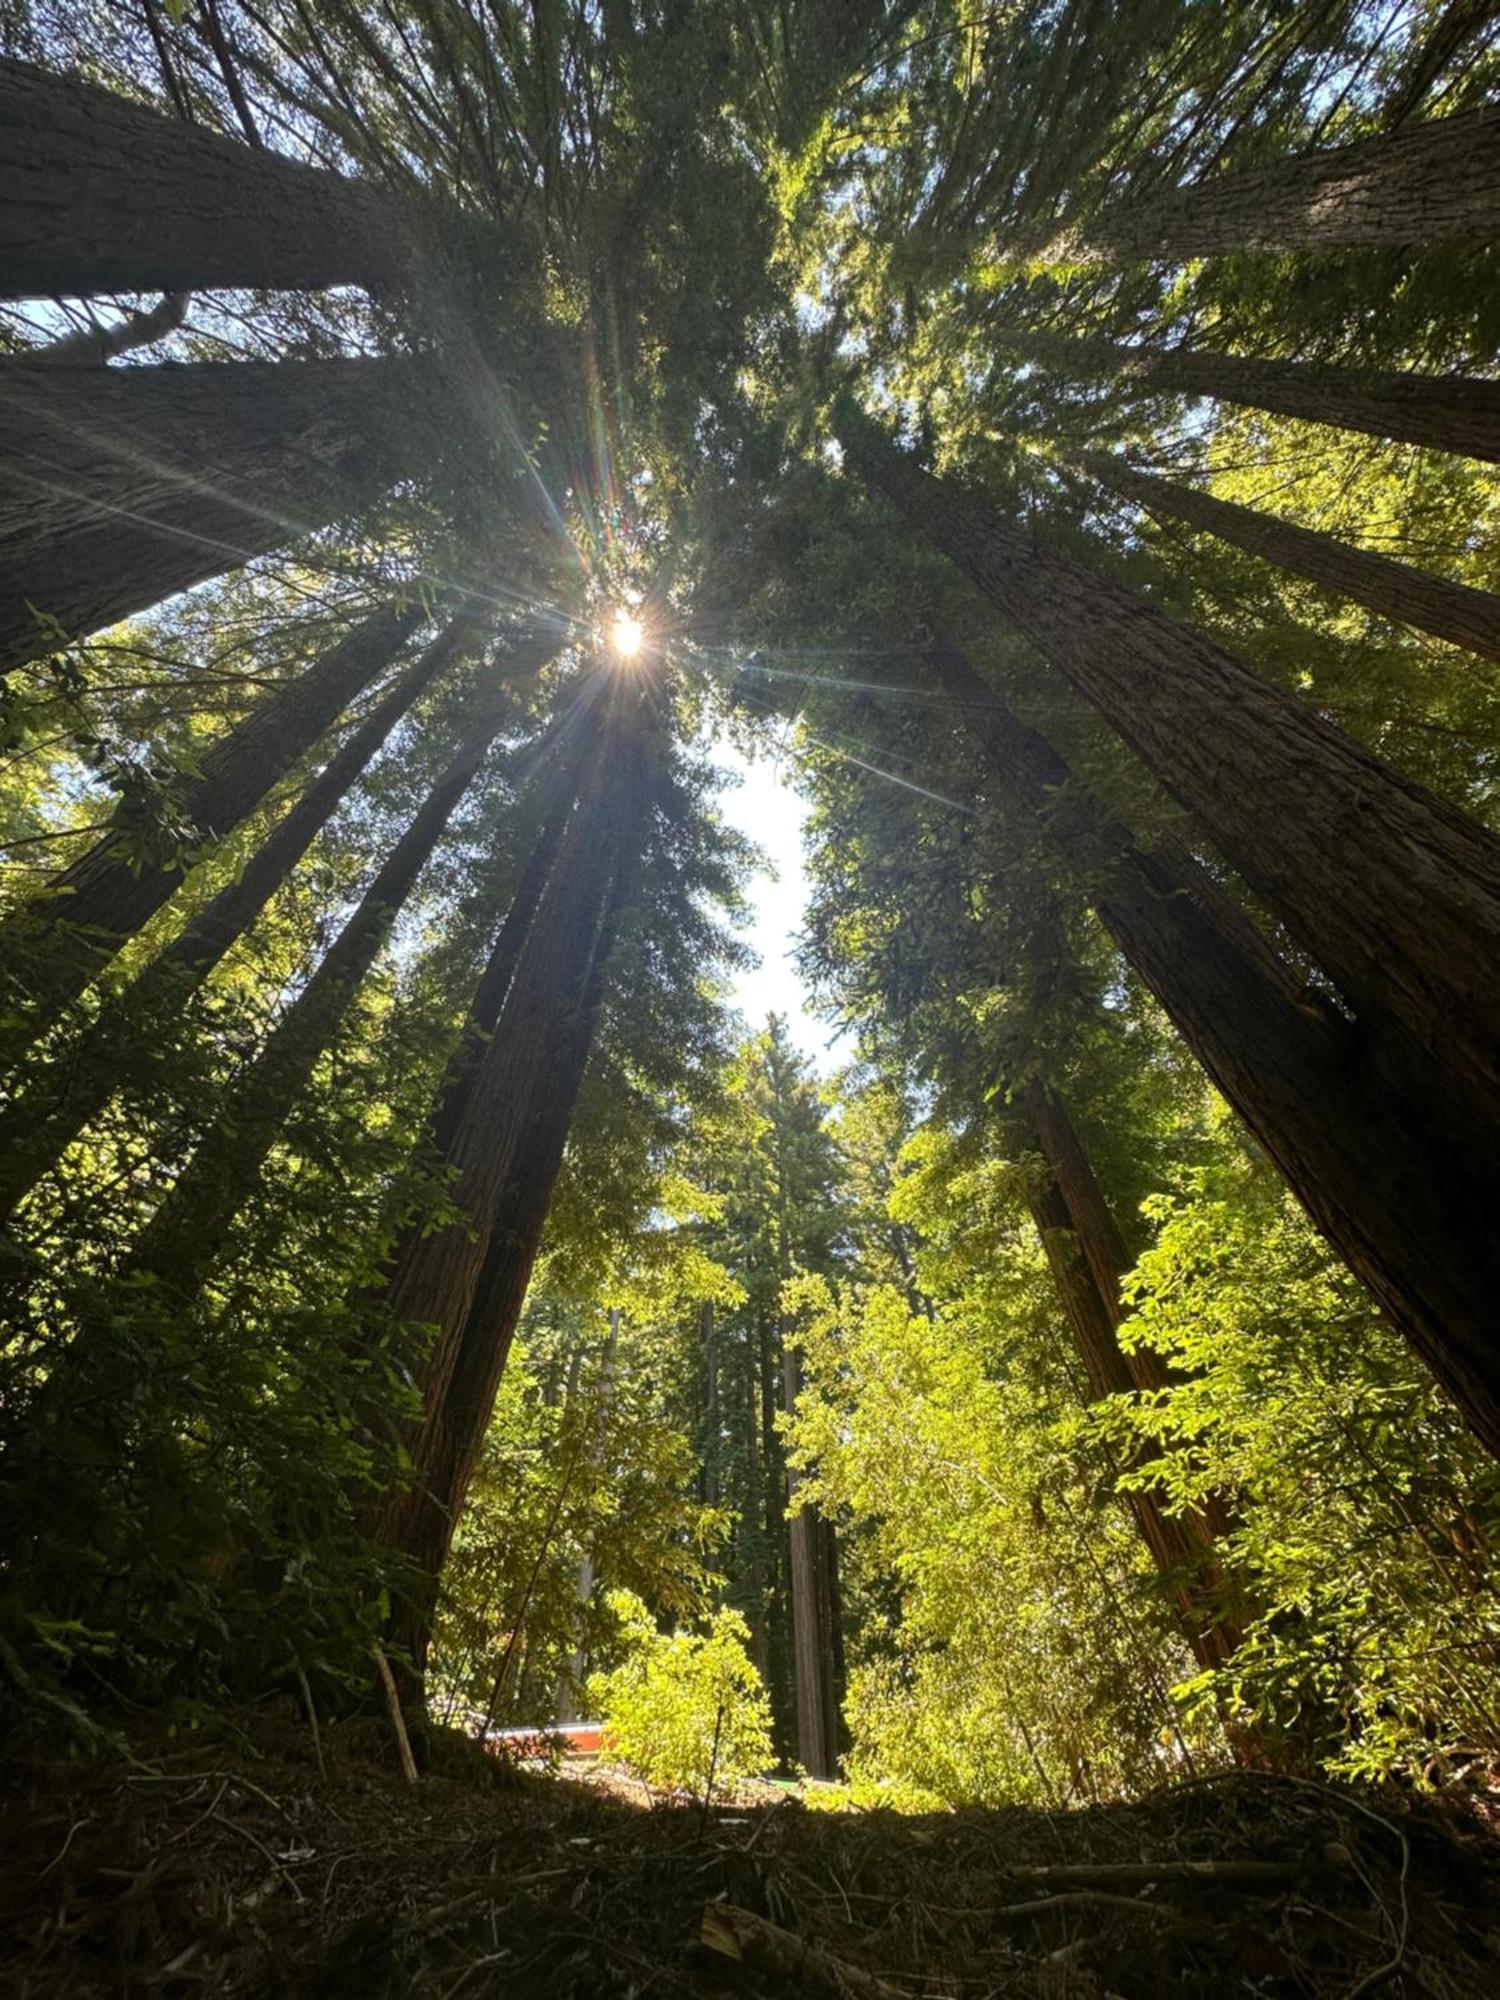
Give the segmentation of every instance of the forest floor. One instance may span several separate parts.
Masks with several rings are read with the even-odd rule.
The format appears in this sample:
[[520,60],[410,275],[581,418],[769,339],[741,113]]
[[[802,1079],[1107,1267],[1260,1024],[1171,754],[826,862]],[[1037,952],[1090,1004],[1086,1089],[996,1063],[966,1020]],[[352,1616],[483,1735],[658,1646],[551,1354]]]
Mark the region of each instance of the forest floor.
[[875,2000],[1034,1996],[1041,2000],[1166,2000],[1166,1996],[1404,1995],[1453,2000],[1500,1994],[1500,1838],[1480,1802],[1447,1807],[1239,1773],[1173,1788],[1139,1802],[1061,1813],[1014,1809],[932,1816],[810,1811],[798,1801],[647,1805],[638,1784],[510,1772],[462,1741],[439,1739],[432,1773],[411,1787],[387,1766],[387,1745],[371,1723],[323,1729],[318,1762],[306,1724],[262,1719],[248,1732],[218,1724],[189,1738],[142,1740],[113,1758],[9,1770],[0,1839],[0,1991],[13,1996],[135,1993],[294,1996],[761,1996],[819,1993]]

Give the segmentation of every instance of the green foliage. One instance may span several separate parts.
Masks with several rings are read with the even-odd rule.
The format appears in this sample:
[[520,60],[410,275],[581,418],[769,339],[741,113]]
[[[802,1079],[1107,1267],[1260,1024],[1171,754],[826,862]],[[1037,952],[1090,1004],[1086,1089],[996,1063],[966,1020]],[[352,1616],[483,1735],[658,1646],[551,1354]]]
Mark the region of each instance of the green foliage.
[[607,1748],[655,1788],[684,1788],[706,1798],[716,1789],[731,1790],[739,1781],[763,1772],[772,1760],[769,1705],[759,1677],[745,1649],[750,1634],[742,1616],[728,1608],[715,1612],[704,1633],[657,1631],[642,1603],[621,1593],[613,1607],[621,1624],[625,1658],[614,1670],[591,1679],[587,1696],[605,1723]]

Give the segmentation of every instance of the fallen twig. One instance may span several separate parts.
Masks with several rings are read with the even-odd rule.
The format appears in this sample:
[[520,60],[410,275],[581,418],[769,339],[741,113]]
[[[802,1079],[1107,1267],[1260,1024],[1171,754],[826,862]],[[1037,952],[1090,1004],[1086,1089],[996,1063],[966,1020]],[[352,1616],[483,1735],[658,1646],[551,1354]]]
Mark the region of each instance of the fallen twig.
[[1017,1880],[1029,1882],[1085,1885],[1136,1884],[1144,1885],[1156,1882],[1204,1882],[1209,1884],[1282,1886],[1307,1873],[1314,1864],[1308,1862],[1241,1860],[1178,1860],[1151,1862],[1016,1865],[1005,1871]]
[[388,1660],[377,1643],[372,1649],[383,1688],[397,1746],[403,1775],[408,1784],[418,1784],[418,1774],[395,1683]]
[[753,1965],[817,1986],[837,1995],[858,1995],[860,2000],[908,2000],[908,1995],[876,1974],[848,1962],[741,1907],[713,1900],[703,1905],[699,1941],[706,1948],[728,1958]]

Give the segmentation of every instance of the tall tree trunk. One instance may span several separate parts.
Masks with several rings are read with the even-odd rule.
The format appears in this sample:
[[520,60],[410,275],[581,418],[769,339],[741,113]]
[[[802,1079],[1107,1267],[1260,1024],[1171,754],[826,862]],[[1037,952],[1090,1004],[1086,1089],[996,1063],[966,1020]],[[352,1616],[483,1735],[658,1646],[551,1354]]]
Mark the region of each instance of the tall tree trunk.
[[491,696],[408,828],[377,873],[356,910],[250,1068],[228,1093],[218,1118],[125,1260],[124,1273],[135,1278],[149,1273],[183,1297],[192,1296],[216,1256],[228,1226],[256,1184],[262,1166],[324,1051],[330,1046],[358,988],[387,941],[396,918],[458,804],[479,771],[498,733],[515,712],[508,698]]
[[435,1403],[445,1394],[446,1372],[454,1366],[495,1217],[510,1179],[537,1089],[560,1059],[554,1034],[559,1008],[577,1009],[611,867],[609,806],[622,774],[609,769],[611,749],[617,747],[616,693],[600,678],[591,689],[594,700],[610,703],[613,713],[594,717],[595,734],[585,761],[577,805],[571,815],[484,1056],[460,1091],[459,1102],[438,1114],[452,1135],[442,1157],[455,1175],[452,1194],[464,1221],[432,1231],[417,1223],[408,1227],[393,1257],[385,1297],[394,1318],[441,1329],[426,1370],[426,1392]]
[[343,358],[301,362],[170,363],[114,369],[0,359],[0,671],[53,649],[57,633],[80,638],[288,542],[372,497],[420,454],[423,360]]
[[754,1329],[747,1329],[745,1349],[746,1373],[746,1419],[745,1436],[747,1504],[740,1519],[751,1523],[751,1546],[754,1551],[747,1566],[750,1601],[750,1656],[763,1680],[768,1679],[769,1661],[767,1637],[767,1581],[762,1516],[764,1491],[759,1440],[761,1422],[760,1395],[761,1370],[758,1338]]
[[[837,1775],[837,1719],[833,1704],[832,1619],[825,1532],[828,1526],[813,1503],[791,1509],[799,1481],[795,1470],[788,1468],[791,1606],[796,1708],[798,1760],[811,1777],[830,1779]],[[795,1347],[783,1339],[783,1396],[786,1410],[791,1411],[803,1386],[799,1359]]]
[[1155,609],[1134,593],[1004,522],[974,493],[923,472],[867,419],[846,406],[838,431],[852,463],[894,503],[915,531],[968,573],[984,597],[1088,699],[1186,808],[1299,945],[1343,992],[1369,1029],[1405,1042],[1413,1064],[1447,1100],[1456,1131],[1473,1130],[1486,1156],[1493,1159],[1500,1118],[1500,842],[1478,824],[1385,765],[1297,698],[1260,678],[1232,653]]
[[[494,1097],[510,1130],[495,1149],[507,1162],[486,1210],[467,1208],[481,1252],[462,1293],[447,1274],[426,1320],[438,1324],[438,1340],[423,1371],[423,1415],[408,1437],[412,1483],[389,1499],[376,1529],[378,1541],[407,1560],[417,1577],[393,1620],[392,1635],[407,1655],[417,1695],[425,1667],[437,1589],[490,1418],[533,1269],[591,1049],[621,907],[633,883],[642,845],[650,780],[647,749],[639,739],[617,747],[605,811],[584,810],[571,832],[584,828],[588,844],[559,858],[560,892],[547,898],[566,921],[547,924],[545,907],[518,970],[492,1046],[512,1059],[496,1066],[512,1087],[501,1095],[488,1091],[482,1076],[474,1099]],[[393,1278],[390,1295],[405,1318],[418,1317],[410,1263]],[[447,1316],[461,1297],[461,1318]]]
[[1423,569],[1354,547],[1336,538],[1140,470],[1111,454],[1087,450],[1068,457],[1093,479],[1135,503],[1156,518],[1179,520],[1215,535],[1380,616],[1416,628],[1489,659],[1500,659],[1500,597],[1486,590],[1445,580]]
[[445,1069],[428,1130],[428,1147],[440,1160],[450,1159],[475,1081],[494,1033],[575,806],[579,773],[575,763],[558,776],[555,797],[522,870],[469,1007],[460,1039]]
[[1362,247],[1418,248],[1449,240],[1481,242],[1493,238],[1500,215],[1500,107],[1489,107],[1405,126],[1396,132],[1289,157],[1263,167],[1227,171],[1187,186],[1107,207],[1086,218],[1059,243],[1054,254],[1066,262],[1177,261],[1255,250],[1302,251]]
[[364,722],[356,728],[252,855],[244,867],[123,992],[106,996],[95,1020],[59,1059],[38,1072],[0,1114],[0,1222],[7,1218],[105,1104],[117,1085],[122,1059],[152,1060],[151,1026],[169,1005],[180,1005],[203,981],[266,907],[395,726],[449,664],[481,638],[484,623],[465,611],[454,618],[397,680]]
[[[1223,1581],[1208,1545],[1180,1519],[1165,1513],[1157,1495],[1151,1489],[1131,1490],[1122,1496],[1156,1568],[1166,1584],[1182,1630],[1198,1664],[1205,1669],[1224,1665],[1232,1656],[1241,1636],[1216,1600],[1223,1593]],[[1057,1287],[1092,1400],[1133,1392],[1137,1385],[1116,1336],[1114,1314],[1095,1282],[1079,1243],[1069,1206],[1051,1177],[1031,1198],[1032,1215]]]
[[231,287],[276,289],[378,282],[400,276],[411,254],[416,217],[386,191],[166,117],[104,89],[14,60],[0,60],[0,295],[8,299]]
[[[56,1011],[76,997],[120,948],[163,906],[189,871],[191,855],[157,867],[136,867],[122,853],[122,836],[111,831],[0,926],[0,963],[7,963],[12,996],[23,1006],[23,1017],[0,1033],[0,1047],[11,1061],[52,1024]],[[273,783],[310,751],[351,700],[383,672],[420,622],[420,610],[383,607],[357,626],[307,670],[278,688],[203,754],[199,779],[185,798],[182,817],[202,847],[225,838],[262,802]]]
[[1256,929],[1197,866],[1183,867],[1174,843],[1146,851],[1104,811],[1045,740],[1011,714],[994,689],[949,642],[939,641],[928,655],[931,669],[980,743],[989,762],[1086,892],[1100,920],[1328,1241],[1450,1392],[1488,1449],[1500,1456],[1500,1351],[1495,1338],[1494,1301],[1500,1294],[1500,1242],[1493,1227],[1493,1181],[1471,1172],[1427,1126],[1424,1104],[1388,1074],[1382,1053],[1359,1028],[1299,986]]
[[719,1463],[720,1429],[716,1309],[712,1300],[704,1300],[700,1308],[700,1331],[703,1359],[704,1403],[702,1471],[702,1497],[707,1506],[717,1506],[719,1498]]
[[1255,358],[1184,346],[1161,348],[1005,328],[997,335],[1003,345],[1045,366],[1085,377],[1112,376],[1160,390],[1210,398],[1389,440],[1410,443],[1486,461],[1500,461],[1500,381],[1456,375],[1429,376],[1404,372],[1330,367],[1291,360]]

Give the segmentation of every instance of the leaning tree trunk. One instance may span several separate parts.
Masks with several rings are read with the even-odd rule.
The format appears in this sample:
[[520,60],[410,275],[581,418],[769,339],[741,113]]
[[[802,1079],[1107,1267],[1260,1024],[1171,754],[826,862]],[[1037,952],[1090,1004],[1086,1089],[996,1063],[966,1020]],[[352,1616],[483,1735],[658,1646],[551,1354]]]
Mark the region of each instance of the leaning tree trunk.
[[1248,251],[1311,251],[1358,247],[1420,248],[1443,241],[1489,241],[1500,222],[1500,107],[1490,107],[1411,125],[1393,133],[1289,157],[1264,167],[1232,170],[1181,188],[1107,207],[1081,221],[1049,253],[1065,262],[1176,261]]
[[[536,1257],[591,1049],[620,909],[634,877],[642,837],[647,778],[643,745],[635,744],[611,758],[610,791],[602,812],[582,811],[558,862],[558,874],[518,970],[493,1043],[505,1092],[475,1090],[502,1110],[509,1130],[494,1149],[507,1162],[486,1212],[469,1207],[482,1250],[458,1321],[420,1314],[439,1325],[438,1341],[423,1371],[424,1414],[407,1439],[412,1482],[389,1499],[375,1530],[381,1545],[407,1559],[416,1577],[393,1621],[392,1638],[405,1652],[416,1687],[421,1687],[440,1578],[491,1416]],[[391,1283],[404,1318],[418,1318],[409,1264]],[[449,1311],[457,1289],[449,1283],[434,1303]]]
[[[1175,1609],[1180,1628],[1199,1666],[1207,1671],[1230,1661],[1243,1635],[1226,1607],[1225,1580],[1207,1536],[1165,1511],[1157,1494],[1150,1487],[1127,1490],[1121,1496]],[[1091,1401],[1133,1392],[1138,1385],[1117,1337],[1115,1313],[1096,1283],[1078,1239],[1074,1217],[1053,1176],[1030,1197],[1031,1212],[1070,1328]]]
[[448,665],[482,636],[485,621],[460,612],[397,680],[366,720],[349,737],[247,861],[244,867],[122,993],[107,995],[94,1021],[56,1060],[40,1070],[0,1113],[0,1222],[4,1221],[105,1105],[117,1086],[123,1061],[152,1061],[151,1026],[192,994],[266,907],[397,723]]
[[[121,836],[111,831],[0,926],[0,962],[8,963],[13,994],[26,1003],[29,1015],[0,1031],[0,1046],[11,1061],[51,1025],[57,1011],[71,1001],[168,900],[189,870],[193,854],[159,866],[136,866],[123,854]],[[273,783],[310,751],[351,700],[384,671],[420,621],[420,609],[383,607],[358,625],[312,667],[281,686],[202,756],[199,779],[183,803],[183,818],[200,849],[225,838],[262,802]]]
[[1326,590],[1394,622],[1409,625],[1486,658],[1500,659],[1500,597],[1486,590],[1449,581],[1420,568],[1354,547],[1336,538],[1139,470],[1112,454],[1088,450],[1067,456],[1092,478],[1160,519],[1174,519],[1208,532]]
[[241,565],[368,501],[420,455],[427,362],[402,358],[344,358],[302,362],[171,363],[114,369],[0,359],[0,671],[152,606],[196,583]]
[[[497,1211],[510,1176],[540,1075],[555,1061],[553,1029],[565,996],[578,993],[591,952],[609,867],[610,798],[621,774],[609,770],[612,750],[618,762],[617,712],[603,718],[586,759],[578,799],[528,933],[496,1027],[455,1112],[446,1113],[453,1135],[442,1157],[455,1174],[452,1197],[464,1220],[436,1229],[409,1227],[396,1252],[384,1294],[393,1317],[442,1330],[425,1372],[429,1399],[440,1399],[466,1323]],[[591,690],[596,701],[611,698],[601,675]]]
[[500,731],[515,712],[509,699],[492,695],[406,831],[379,870],[354,913],[248,1071],[225,1095],[214,1123],[123,1263],[126,1277],[152,1276],[182,1298],[192,1297],[217,1254],[229,1226],[258,1181],[261,1168],[324,1051],[330,1046],[360,985],[388,939],[396,917]]
[[437,211],[422,216],[375,184],[343,177],[161,115],[106,90],[13,60],[0,60],[0,296],[9,299],[224,287],[301,288],[351,283],[374,285],[404,276],[424,229],[437,225]]
[[1488,461],[1500,461],[1500,380],[1454,375],[1430,376],[1397,371],[1339,368],[1282,359],[1261,359],[1184,346],[1160,348],[1004,328],[997,335],[1003,346],[1045,366],[1085,377],[1112,376],[1156,390],[1206,397],[1320,424]]
[[1371,1032],[1406,1047],[1413,1071],[1446,1097],[1458,1132],[1471,1132],[1485,1157],[1493,1158],[1500,1125],[1500,842],[1483,827],[1387,766],[1295,696],[1263,680],[1231,652],[1151,606],[1142,597],[1002,520],[980,497],[922,471],[866,418],[846,404],[838,430],[850,461],[900,510],[914,531],[967,572],[985,598],[1095,707],[1196,820],[1295,941],[1344,993]]
[[1173,841],[1145,851],[1076,779],[1049,743],[1011,714],[996,691],[950,643],[941,640],[929,653],[930,666],[994,768],[1088,895],[1102,923],[1329,1243],[1451,1394],[1488,1449],[1500,1456],[1500,1348],[1495,1335],[1494,1300],[1500,1296],[1500,1236],[1493,1227],[1493,1176],[1473,1172],[1425,1117],[1427,1106],[1390,1073],[1383,1052],[1361,1029],[1300,982],[1228,896]]

